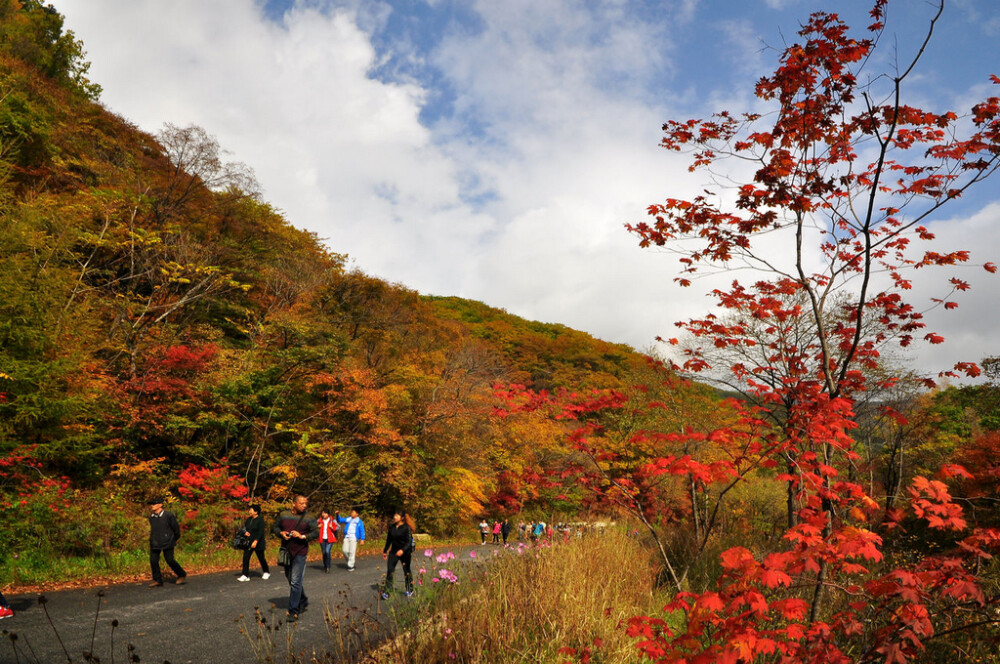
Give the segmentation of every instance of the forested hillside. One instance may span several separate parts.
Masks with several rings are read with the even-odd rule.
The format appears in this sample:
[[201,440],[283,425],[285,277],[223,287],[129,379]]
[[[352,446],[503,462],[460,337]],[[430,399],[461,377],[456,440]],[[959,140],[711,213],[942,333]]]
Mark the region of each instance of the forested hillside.
[[[856,293],[825,274],[766,272],[764,280],[714,293],[722,311],[682,324],[688,337],[677,346],[685,368],[707,377],[729,372],[727,393],[681,379],[678,373],[632,350],[556,324],[530,322],[479,302],[426,294],[375,278],[264,201],[251,169],[232,160],[204,128],[167,126],[153,137],[100,105],[100,89],[88,81],[84,52],[55,9],[34,0],[0,0],[0,585],[67,571],[71,556],[116,571],[115,556],[144,568],[146,498],[165,495],[184,523],[186,554],[204,546],[225,547],[232,518],[252,499],[271,513],[297,492],[333,509],[356,506],[372,517],[403,504],[431,534],[471,533],[480,517],[567,518],[601,515],[624,519],[658,557],[660,585],[675,595],[664,616],[637,616],[626,625],[648,657],[672,661],[900,661],[996,658],[1000,525],[1000,359],[986,358],[978,385],[932,387],[881,353],[886,341],[941,343],[900,294],[911,289],[903,271],[966,262],[968,252],[905,254],[910,242],[934,240],[924,227],[899,226],[896,207],[877,208],[869,173],[827,145],[869,142],[869,127],[898,127],[884,118],[906,115],[904,139],[882,143],[887,154],[914,141],[935,143],[924,155],[947,164],[898,167],[918,181],[898,180],[890,195],[938,209],[944,184],[965,172],[975,185],[1000,165],[1000,99],[992,96],[972,109],[973,139],[949,143],[944,130],[958,117],[889,106],[841,128],[837,122],[860,77],[842,72],[876,42],[848,40],[836,17],[819,14],[803,32],[810,49],[789,48],[788,62],[833,69],[837,84],[814,98],[786,68],[758,84],[757,96],[769,101],[779,83],[793,90],[778,101],[791,117],[809,107],[824,120],[777,127],[728,144],[741,130],[733,116],[666,124],[664,148],[694,148],[695,166],[758,148],[775,160],[741,190],[738,217],[700,199],[651,206],[651,222],[631,228],[645,247],[687,236],[709,244],[680,259],[690,273],[702,262],[726,266],[734,253],[754,262],[750,237],[772,231],[780,208],[785,229],[803,228],[831,210],[831,200],[864,201],[881,227],[851,226],[852,213],[838,212],[822,248],[834,274],[869,273],[898,260],[896,280],[875,296]],[[801,162],[772,146],[777,139],[798,141]],[[886,235],[896,259],[865,253]],[[967,362],[956,368],[975,376],[980,368]]]
[[583,509],[583,494],[565,494],[548,479],[574,453],[562,438],[562,425],[543,418],[517,423],[496,417],[495,384],[516,383],[538,390],[626,388],[658,371],[631,348],[603,342],[563,326],[529,322],[476,302],[422,295],[347,267],[348,259],[292,223],[259,196],[252,171],[227,156],[203,128],[168,126],[152,137],[101,106],[98,88],[87,81],[83,50],[53,8],[31,1],[2,0],[0,15],[0,567],[14,556],[39,549],[92,556],[141,542],[130,526],[152,493],[173,496],[192,527],[211,539],[244,500],[263,501],[272,508],[299,491],[321,504],[379,513],[405,503],[425,529],[437,533],[465,530],[482,514]]

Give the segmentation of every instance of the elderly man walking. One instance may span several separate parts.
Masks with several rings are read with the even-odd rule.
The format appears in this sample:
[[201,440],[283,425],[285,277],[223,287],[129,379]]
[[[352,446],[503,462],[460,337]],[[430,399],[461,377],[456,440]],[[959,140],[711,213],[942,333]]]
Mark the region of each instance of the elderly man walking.
[[167,564],[177,577],[176,584],[183,585],[186,581],[186,572],[174,558],[174,549],[180,536],[180,529],[177,519],[173,513],[163,508],[163,499],[158,497],[148,500],[151,512],[148,518],[150,525],[149,543],[150,547],[150,563],[153,581],[149,587],[160,587],[164,585],[159,562],[161,554]]

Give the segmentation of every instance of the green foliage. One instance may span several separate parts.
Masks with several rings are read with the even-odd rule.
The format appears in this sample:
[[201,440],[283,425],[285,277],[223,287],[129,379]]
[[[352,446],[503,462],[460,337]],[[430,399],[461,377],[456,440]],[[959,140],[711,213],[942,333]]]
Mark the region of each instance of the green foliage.
[[[508,424],[495,416],[495,384],[512,380],[536,387],[623,388],[647,379],[645,359],[626,346],[610,344],[564,326],[526,321],[475,301],[429,297],[345,267],[347,260],[258,198],[252,172],[237,163],[224,162],[222,146],[203,128],[168,126],[154,138],[85,99],[97,92],[86,80],[82,49],[54,9],[39,2],[0,2],[0,167],[0,455],[13,456],[30,443],[31,473],[37,482],[57,482],[80,508],[70,523],[22,482],[0,482],[0,500],[28,511],[45,532],[3,542],[0,557],[43,566],[64,556],[111,559],[142,544],[141,514],[115,511],[114,500],[140,505],[151,492],[174,494],[176,510],[195,540],[209,551],[227,539],[243,496],[220,500],[179,493],[185,468],[212,467],[224,458],[250,499],[276,507],[300,492],[335,510],[357,505],[369,521],[402,504],[430,533],[459,533],[486,511],[509,513],[516,504],[540,514],[585,509],[583,490],[558,490],[545,478],[566,460],[561,426],[536,421]],[[16,517],[11,510],[0,515],[0,532],[7,532]]]
[[63,31],[64,19],[52,5],[36,0],[0,0],[0,46],[6,54],[24,61],[36,67],[41,74],[66,87],[79,92],[89,99],[96,99],[102,89],[85,78],[90,66],[85,60],[82,42],[76,39],[72,31]]
[[994,431],[1000,429],[1000,386],[990,383],[982,385],[973,385],[958,387],[950,387],[935,393],[932,407],[928,410],[939,419],[939,431],[963,438],[971,436],[974,431]]

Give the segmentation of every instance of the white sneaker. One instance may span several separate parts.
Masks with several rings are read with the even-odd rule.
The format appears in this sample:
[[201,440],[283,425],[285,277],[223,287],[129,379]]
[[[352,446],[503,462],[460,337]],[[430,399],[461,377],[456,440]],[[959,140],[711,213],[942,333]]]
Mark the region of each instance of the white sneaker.
[[262,580],[268,580],[270,577],[270,573],[266,572],[262,574]]
[[237,581],[242,582],[246,582],[250,580],[248,576],[244,575],[242,575],[237,578]]

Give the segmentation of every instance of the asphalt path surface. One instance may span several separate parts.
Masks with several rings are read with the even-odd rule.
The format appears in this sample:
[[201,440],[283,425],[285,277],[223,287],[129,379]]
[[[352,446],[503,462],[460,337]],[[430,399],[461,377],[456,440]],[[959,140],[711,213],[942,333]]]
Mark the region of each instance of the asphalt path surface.
[[[130,644],[142,663],[245,664],[257,661],[261,643],[255,615],[259,609],[265,620],[266,641],[275,644],[275,661],[286,661],[289,635],[294,653],[337,652],[324,617],[324,606],[337,615],[351,614],[356,622],[364,612],[366,624],[387,619],[387,605],[378,595],[386,566],[380,555],[358,557],[355,571],[349,573],[341,557],[327,575],[320,561],[308,562],[303,584],[310,603],[294,625],[284,622],[288,601],[288,585],[282,568],[272,564],[270,579],[263,580],[259,569],[252,569],[250,582],[236,582],[239,571],[188,576],[185,585],[175,585],[166,567],[164,587],[150,588],[145,582],[45,593],[45,606],[39,605],[39,595],[7,595],[15,616],[0,622],[0,663],[55,664],[61,662],[87,662],[84,653],[91,652],[101,662],[130,662]],[[402,570],[397,566],[395,583],[397,591],[402,589]],[[389,602],[408,601],[399,592]],[[414,556],[414,575],[418,566],[421,549]],[[474,547],[451,548],[457,555]],[[268,554],[270,563],[275,555],[273,548]],[[244,626],[250,634],[240,633]]]

